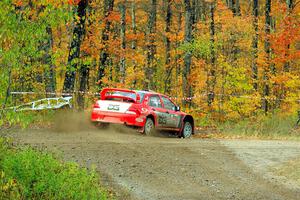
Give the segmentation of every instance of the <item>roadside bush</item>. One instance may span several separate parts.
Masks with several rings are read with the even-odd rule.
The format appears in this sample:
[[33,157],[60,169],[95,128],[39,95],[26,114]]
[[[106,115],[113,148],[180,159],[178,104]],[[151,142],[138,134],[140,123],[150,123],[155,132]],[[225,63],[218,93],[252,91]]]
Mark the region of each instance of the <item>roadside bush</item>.
[[295,125],[297,120],[297,115],[292,115],[275,114],[268,116],[260,115],[262,116],[253,117],[249,119],[244,119],[237,122],[227,122],[219,125],[219,130],[223,133],[229,135],[257,137],[268,138],[276,138],[291,137],[300,138],[300,132],[295,129]]
[[[0,164],[0,199],[21,199],[18,186],[15,180],[10,178],[6,177],[6,175],[2,169],[2,168]],[[2,162],[3,158],[7,155],[8,151],[8,142],[2,138],[0,136],[0,163]]]
[[1,188],[0,193],[0,197],[11,197],[8,199],[63,199],[82,200],[105,199],[107,198],[105,192],[100,187],[98,178],[95,172],[80,168],[75,163],[63,163],[56,159],[53,155],[38,151],[28,148],[21,150],[8,149],[2,145],[2,141],[0,156],[0,173],[1,179],[0,186]]
[[21,196],[19,192],[20,188],[18,188],[18,186],[15,180],[13,179],[8,179],[3,171],[0,170],[0,199],[21,199]]

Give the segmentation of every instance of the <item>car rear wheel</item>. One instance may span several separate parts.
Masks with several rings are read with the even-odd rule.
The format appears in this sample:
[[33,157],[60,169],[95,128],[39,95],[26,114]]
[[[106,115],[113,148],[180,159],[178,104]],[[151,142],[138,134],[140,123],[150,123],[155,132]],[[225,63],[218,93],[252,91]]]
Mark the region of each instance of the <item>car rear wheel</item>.
[[94,124],[97,128],[102,129],[107,129],[109,126],[109,124],[107,123],[98,122],[94,122]]
[[147,135],[152,135],[152,134],[154,131],[154,123],[152,119],[151,118],[147,118],[146,122],[144,126],[144,134]]
[[185,123],[184,121],[184,128],[183,126],[182,134],[183,138],[190,138],[192,136],[193,130],[192,124],[190,122],[186,121]]

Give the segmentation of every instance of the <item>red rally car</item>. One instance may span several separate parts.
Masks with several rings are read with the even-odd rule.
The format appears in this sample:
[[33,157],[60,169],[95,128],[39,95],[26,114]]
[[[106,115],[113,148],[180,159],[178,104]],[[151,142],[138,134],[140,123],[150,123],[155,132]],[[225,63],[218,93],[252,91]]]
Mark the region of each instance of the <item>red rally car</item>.
[[176,106],[166,95],[148,91],[139,91],[123,89],[107,88],[101,91],[100,96],[100,100],[96,101],[93,107],[91,117],[91,121],[98,124],[107,124],[111,123],[116,124],[122,124],[139,128],[144,134],[148,135],[152,133],[154,129],[161,130],[174,131],[180,137],[189,138],[194,132],[194,120],[192,116],[180,111],[180,107]]

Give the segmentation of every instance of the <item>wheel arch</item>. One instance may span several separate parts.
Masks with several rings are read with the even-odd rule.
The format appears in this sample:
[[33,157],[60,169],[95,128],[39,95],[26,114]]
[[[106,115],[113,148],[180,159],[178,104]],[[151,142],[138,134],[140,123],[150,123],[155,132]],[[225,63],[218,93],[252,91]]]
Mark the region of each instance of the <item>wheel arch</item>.
[[193,135],[195,131],[194,118],[190,115],[186,115],[185,117],[184,115],[182,126],[182,130],[185,122],[190,122],[192,126],[193,131],[192,129],[193,132],[192,133]]
[[153,120],[154,126],[156,126],[156,123],[154,115],[150,114],[148,115],[147,115],[146,119],[149,118]]

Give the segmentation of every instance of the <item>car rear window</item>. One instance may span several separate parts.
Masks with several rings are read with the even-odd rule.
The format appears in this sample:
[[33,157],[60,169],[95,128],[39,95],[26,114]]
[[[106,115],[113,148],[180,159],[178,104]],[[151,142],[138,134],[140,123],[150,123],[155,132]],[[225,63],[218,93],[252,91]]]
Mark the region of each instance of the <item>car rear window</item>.
[[126,97],[134,99],[136,99],[136,94],[134,93],[125,92],[117,91],[113,91],[115,92],[110,92],[106,93],[106,96],[115,96]]
[[[124,103],[124,100],[122,97],[125,97],[130,98],[134,100],[136,100],[136,93],[127,92],[119,91],[110,91],[105,94],[105,96],[108,96],[106,99],[108,100],[119,101],[123,101]],[[138,92],[138,93],[140,97],[140,101],[138,102],[142,102],[144,98],[145,94],[146,93]],[[132,102],[134,101],[126,100],[125,101],[128,102]],[[109,96],[115,96],[110,98]],[[119,97],[121,98],[118,98]]]

